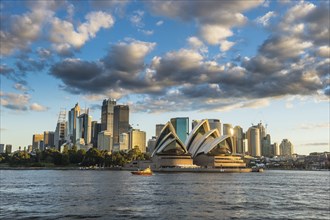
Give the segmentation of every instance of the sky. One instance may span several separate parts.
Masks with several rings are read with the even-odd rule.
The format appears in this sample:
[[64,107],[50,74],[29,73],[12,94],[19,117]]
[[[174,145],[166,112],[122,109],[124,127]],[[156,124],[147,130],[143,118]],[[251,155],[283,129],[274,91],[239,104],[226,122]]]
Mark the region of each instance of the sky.
[[155,124],[164,124],[174,117],[189,117],[190,121],[197,119],[219,119],[224,123],[241,126],[246,131],[253,124],[261,122],[266,126],[272,142],[280,143],[284,139],[289,139],[294,146],[294,151],[299,154],[330,151],[329,130],[330,66],[329,1],[277,1],[259,0],[237,1],[102,1],[12,1],[0,0],[0,33],[0,77],[1,81],[0,96],[1,103],[0,112],[0,143],[13,145],[14,149],[32,144],[32,134],[54,131],[60,110],[69,111],[77,102],[83,108],[89,108],[94,121],[100,121],[100,110],[103,99],[114,98],[118,104],[127,104],[130,108],[130,122],[133,127],[147,132],[147,139],[155,135]]

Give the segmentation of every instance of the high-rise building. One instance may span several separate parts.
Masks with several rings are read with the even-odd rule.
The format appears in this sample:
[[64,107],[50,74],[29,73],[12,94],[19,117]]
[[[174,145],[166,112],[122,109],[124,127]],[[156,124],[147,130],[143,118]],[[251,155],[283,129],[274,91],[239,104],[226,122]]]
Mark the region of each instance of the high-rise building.
[[114,110],[113,129],[113,143],[115,144],[119,143],[119,138],[120,134],[125,133],[127,133],[129,130],[129,106],[127,105],[116,105],[115,107],[114,105]]
[[6,144],[5,151],[6,154],[11,154],[12,152],[12,145],[10,144]]
[[263,155],[264,155],[263,149],[264,151],[264,146],[263,144],[267,142],[264,142],[264,138],[266,137],[266,130],[262,123],[261,122],[257,124],[256,127],[258,127],[259,131],[260,145],[260,154]]
[[4,144],[0,144],[0,153],[5,153],[5,151]]
[[76,103],[75,107],[74,107],[69,111],[68,116],[67,132],[70,139],[72,143],[75,143],[76,137],[77,136],[75,136],[77,132],[76,131],[77,118],[80,114],[81,109],[78,103]]
[[33,134],[32,142],[32,146],[33,150],[35,150],[39,149],[39,144],[40,146],[39,142],[44,140],[44,135],[42,134]]
[[114,143],[113,150],[114,152],[123,151],[127,151],[129,148],[129,134],[127,133],[121,133],[119,136],[119,143],[115,144]]
[[113,142],[112,144],[113,139],[111,134],[110,131],[101,131],[98,135],[97,148],[100,150],[107,150],[108,152],[112,152],[113,148]]
[[114,99],[110,99],[106,100],[107,99],[103,100],[101,112],[101,131],[107,130],[109,134],[109,131],[111,135],[113,138],[113,130],[114,112],[114,107],[116,104],[116,100]]
[[184,143],[186,140],[189,133],[189,118],[187,117],[179,117],[175,118],[172,118],[170,121],[172,124],[174,128],[176,133],[180,140]]
[[218,119],[208,119],[208,120],[210,127],[211,130],[216,129],[218,130],[220,135],[222,134],[221,121]]
[[129,132],[129,148],[132,149],[136,147],[138,147],[141,151],[141,152],[145,153],[146,151],[146,132],[142,131],[141,131],[138,129],[131,129]]
[[223,124],[223,135],[226,135],[233,136],[234,132],[233,127],[231,124]]
[[260,132],[258,127],[257,126],[253,126],[249,128],[247,132],[248,146],[248,151],[251,156],[261,156],[260,147]]
[[279,156],[280,154],[280,149],[278,143],[275,142],[273,145],[274,152],[274,156]]
[[287,139],[283,139],[279,147],[280,151],[280,155],[283,156],[290,156],[294,153],[293,144]]
[[91,143],[92,143],[94,148],[97,148],[98,137],[98,133],[101,132],[101,123],[99,123],[96,121],[92,121],[92,125],[90,126],[92,126],[91,137]]
[[235,126],[234,129],[234,133],[233,138],[234,142],[234,146],[236,146],[236,153],[243,154],[244,152],[243,144],[244,134],[243,129],[239,126]]
[[155,136],[158,137],[161,131],[165,125],[163,124],[156,124],[156,131]]
[[147,152],[152,153],[154,151],[157,139],[157,138],[158,137],[154,136],[152,138],[148,140],[147,148]]
[[[75,143],[80,142],[78,143],[83,143],[86,145],[91,143],[91,125],[92,117],[86,113],[79,115],[77,119],[76,130],[76,138]],[[83,140],[83,141],[81,140],[82,138]]]
[[262,155],[266,157],[269,157],[274,155],[272,150],[271,147],[271,138],[269,134],[268,134],[263,138],[262,147]]
[[44,135],[43,139],[44,141],[44,145],[45,149],[47,147],[53,147],[54,145],[54,134],[56,134],[52,131],[44,131]]
[[56,149],[60,150],[60,146],[66,142],[65,138],[66,134],[66,127],[67,123],[65,122],[58,122],[55,130],[54,137],[54,145]]

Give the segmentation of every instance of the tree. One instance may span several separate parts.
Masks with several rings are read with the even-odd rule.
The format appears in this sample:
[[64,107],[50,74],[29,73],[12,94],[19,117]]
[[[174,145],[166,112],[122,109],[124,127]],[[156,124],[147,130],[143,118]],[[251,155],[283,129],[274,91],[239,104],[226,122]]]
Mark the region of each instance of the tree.
[[15,152],[11,158],[11,163],[14,164],[25,164],[29,162],[30,162],[30,154],[26,153],[28,152],[22,151],[17,151],[19,152]]
[[87,166],[91,166],[100,165],[103,163],[104,158],[100,151],[98,149],[94,148],[90,148],[86,153],[85,157],[83,161],[83,165]]

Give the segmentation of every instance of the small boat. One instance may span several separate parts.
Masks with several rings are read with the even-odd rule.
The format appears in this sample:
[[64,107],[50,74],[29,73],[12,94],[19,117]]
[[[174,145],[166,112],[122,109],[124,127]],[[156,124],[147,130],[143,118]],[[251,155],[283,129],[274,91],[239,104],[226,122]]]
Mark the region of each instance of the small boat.
[[147,168],[143,170],[134,171],[130,172],[134,175],[140,175],[149,176],[153,174],[153,173],[150,167]]

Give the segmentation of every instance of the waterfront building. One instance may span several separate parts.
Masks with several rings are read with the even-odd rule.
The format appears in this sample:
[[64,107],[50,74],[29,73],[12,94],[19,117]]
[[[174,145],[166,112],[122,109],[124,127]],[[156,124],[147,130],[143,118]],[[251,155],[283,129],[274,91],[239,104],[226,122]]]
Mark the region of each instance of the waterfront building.
[[231,124],[223,124],[223,135],[233,136],[234,132],[233,127]]
[[33,134],[32,143],[32,147],[34,151],[38,149],[39,149],[39,142],[44,140],[44,134]]
[[280,151],[280,155],[283,156],[290,156],[294,153],[293,144],[287,139],[283,139],[279,147]]
[[125,133],[127,133],[129,130],[130,125],[129,124],[129,106],[127,105],[116,105],[115,107],[114,105],[114,110],[113,129],[113,143],[118,145],[120,137],[119,139],[120,134]]
[[260,132],[258,127],[257,126],[253,126],[249,128],[247,132],[248,146],[248,151],[251,156],[261,156],[260,147]]
[[132,148],[138,147],[142,153],[146,153],[146,133],[145,131],[141,131],[138,129],[131,129],[129,132],[129,149],[134,149]]
[[263,138],[262,147],[262,156],[269,157],[273,155],[273,151],[271,149],[271,138],[269,134],[268,134]]
[[98,135],[97,148],[100,150],[107,150],[108,152],[112,152],[113,145],[112,140],[112,136],[110,131],[101,131]]
[[157,139],[155,144],[155,148],[152,154],[152,160],[156,168],[168,167],[189,166],[193,166],[193,161],[189,153],[183,143],[178,136],[172,123],[171,122],[167,122],[161,131]]
[[119,136],[119,142],[113,145],[113,152],[124,151],[128,151],[129,149],[129,134],[127,133],[121,133]]
[[113,139],[113,130],[114,112],[114,107],[116,104],[116,100],[114,99],[110,99],[106,100],[107,99],[103,100],[101,111],[101,131],[108,131],[108,133],[110,133]]
[[65,122],[58,122],[55,130],[54,137],[54,145],[56,149],[60,150],[60,146],[66,142],[65,138],[66,132],[66,127],[67,123]]
[[7,154],[11,154],[12,152],[12,145],[10,144],[6,144],[5,149],[5,153]]
[[4,144],[0,144],[0,153],[5,153],[5,145]]
[[259,130],[259,136],[260,142],[259,140],[260,144],[259,142],[260,148],[260,155],[264,155],[263,149],[264,151],[264,146],[263,144],[267,142],[264,142],[264,138],[266,137],[266,130],[262,123],[261,122],[256,125],[256,126]]
[[155,136],[158,137],[161,131],[165,125],[163,124],[156,124],[156,131],[155,129],[156,133],[155,131]]
[[273,145],[274,153],[275,156],[280,156],[280,149],[278,143],[275,142]]
[[245,137],[243,140],[243,152],[244,156],[246,154],[248,154],[248,148],[249,150],[248,143],[248,138],[247,140],[246,135],[244,135]]
[[74,107],[68,112],[68,117],[67,130],[67,134],[72,143],[75,143],[77,138],[76,135],[77,131],[77,119],[80,114],[81,109],[78,103],[76,103]]
[[44,131],[44,136],[43,138],[44,142],[44,146],[45,148],[49,147],[53,147],[54,145],[54,134],[56,134],[52,131]]
[[152,153],[154,151],[157,138],[156,136],[152,136],[152,138],[148,140],[147,148],[147,152]]
[[[75,144],[80,144],[85,143],[82,145],[87,145],[91,143],[91,125],[92,117],[88,114],[89,112],[88,110],[87,113],[84,113],[79,116],[78,117],[76,123],[76,136],[75,134],[76,139],[74,143]],[[83,143],[82,141],[83,139]]]
[[239,126],[235,126],[234,129],[234,133],[233,137],[234,145],[236,148],[236,153],[243,154],[244,152],[243,144],[244,134],[243,129]]
[[175,130],[177,135],[183,143],[184,142],[185,142],[187,137],[189,133],[189,118],[187,117],[179,117],[170,119],[170,120]]
[[91,143],[92,143],[94,148],[97,148],[98,134],[100,131],[101,133],[101,123],[99,123],[96,121],[92,121],[91,126]]

